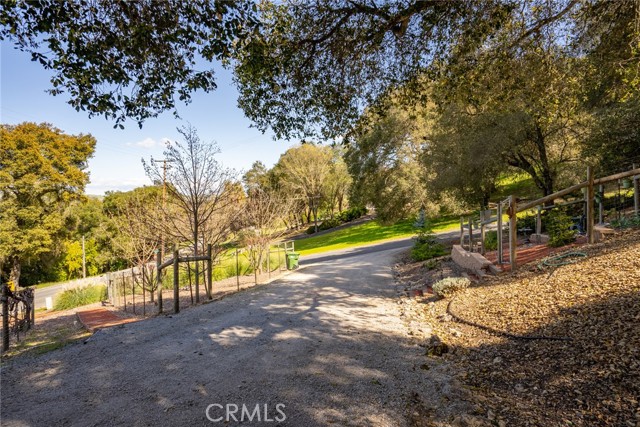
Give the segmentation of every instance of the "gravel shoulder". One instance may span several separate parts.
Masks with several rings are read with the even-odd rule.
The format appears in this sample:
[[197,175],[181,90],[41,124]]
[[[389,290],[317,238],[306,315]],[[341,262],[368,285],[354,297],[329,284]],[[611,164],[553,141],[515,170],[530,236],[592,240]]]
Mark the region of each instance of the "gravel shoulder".
[[43,355],[23,357],[8,361],[2,369],[2,426],[51,425],[216,425],[206,418],[205,411],[210,404],[267,405],[273,419],[275,404],[283,404],[286,418],[280,425],[402,426],[416,425],[445,426],[452,417],[469,409],[469,405],[450,376],[447,363],[425,357],[420,337],[409,334],[408,323],[398,297],[401,293],[392,280],[391,265],[398,248],[328,260],[307,266],[269,285],[257,287],[212,303],[191,308],[173,316],[163,316],[100,331],[86,340]]

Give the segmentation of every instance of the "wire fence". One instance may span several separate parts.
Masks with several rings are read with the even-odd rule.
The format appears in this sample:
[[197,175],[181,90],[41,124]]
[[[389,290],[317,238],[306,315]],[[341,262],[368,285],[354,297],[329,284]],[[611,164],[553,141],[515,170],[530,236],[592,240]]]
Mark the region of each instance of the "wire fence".
[[16,341],[20,341],[20,335],[27,332],[34,324],[34,296],[33,289],[29,288],[19,290],[15,290],[9,284],[5,283],[1,285],[0,302],[2,306],[1,316],[2,318],[1,339],[2,343],[2,352],[9,350],[10,336],[14,336]]
[[[253,266],[251,252],[246,249],[222,251],[211,264],[211,294],[213,300],[230,293],[241,291],[269,281],[286,271],[287,253],[293,252],[293,247],[282,244],[269,248],[259,265]],[[107,275],[108,299],[109,304],[125,312],[141,316],[150,316],[158,313],[157,290],[157,271],[155,265],[149,265]],[[199,301],[208,301],[207,288],[207,279],[209,274],[206,261],[191,261],[178,263],[179,307],[186,307],[194,305]],[[169,308],[175,305],[171,303],[175,300],[173,267],[162,269],[161,280],[163,306]],[[196,263],[198,272],[196,277]]]

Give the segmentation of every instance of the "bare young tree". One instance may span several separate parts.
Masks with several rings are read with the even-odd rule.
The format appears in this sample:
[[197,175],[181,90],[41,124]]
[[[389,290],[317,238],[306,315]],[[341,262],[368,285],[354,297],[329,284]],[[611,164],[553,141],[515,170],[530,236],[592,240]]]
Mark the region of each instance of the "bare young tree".
[[163,214],[161,208],[161,200],[157,192],[133,192],[130,196],[111,218],[118,232],[116,237],[113,241],[114,245],[125,259],[129,261],[130,265],[138,269],[142,278],[142,287],[150,293],[150,300],[154,302],[154,292],[156,291],[155,266],[152,262],[156,256],[160,241],[159,227],[163,224]]
[[[236,200],[229,188],[230,183],[235,182],[235,171],[224,167],[215,157],[220,151],[214,142],[208,143],[201,140],[195,128],[190,125],[177,129],[185,141],[167,143],[163,156],[170,166],[166,171],[151,159],[150,163],[143,162],[147,175],[155,182],[166,182],[167,196],[167,210],[172,210],[174,214],[164,216],[168,226],[167,233],[177,242],[189,242],[194,256],[198,255],[207,243],[216,243],[222,241],[229,229],[229,221],[219,220]],[[195,262],[195,273],[196,302],[199,302],[199,263]],[[210,290],[206,293],[211,297]]]
[[247,248],[248,258],[257,280],[257,275],[262,272],[265,257],[268,257],[271,244],[286,232],[284,220],[291,210],[291,199],[286,198],[276,191],[265,191],[261,189],[254,189],[248,196],[245,202],[242,216],[245,227],[241,234],[241,242]]

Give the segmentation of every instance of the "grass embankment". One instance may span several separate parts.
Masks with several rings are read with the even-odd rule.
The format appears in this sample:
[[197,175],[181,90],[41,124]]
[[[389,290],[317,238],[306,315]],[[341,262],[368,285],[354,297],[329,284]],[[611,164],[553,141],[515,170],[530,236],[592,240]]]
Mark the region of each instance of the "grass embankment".
[[[374,220],[318,236],[309,237],[295,241],[295,250],[302,255],[308,255],[322,252],[361,246],[372,243],[375,243],[407,237],[410,237],[416,234],[416,230],[413,224],[414,220],[404,220],[392,225],[385,225],[375,220]],[[430,221],[434,232],[452,231],[459,227],[459,217],[455,216],[448,216]]]
[[491,197],[491,201],[495,202],[499,202],[505,199],[511,195],[516,195],[518,198],[535,200],[541,196],[540,190],[536,187],[532,178],[526,174],[514,174],[502,177],[498,180],[496,193]]
[[103,285],[93,285],[84,287],[76,288],[65,291],[56,297],[53,309],[57,311],[70,309],[98,302],[103,301],[107,299],[107,286]]

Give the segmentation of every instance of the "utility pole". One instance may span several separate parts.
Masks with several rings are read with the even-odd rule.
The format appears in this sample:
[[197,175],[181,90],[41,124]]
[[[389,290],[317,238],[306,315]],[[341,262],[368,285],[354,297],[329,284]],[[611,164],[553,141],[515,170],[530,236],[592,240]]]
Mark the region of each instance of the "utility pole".
[[85,243],[85,236],[83,233],[82,240],[82,266],[83,278],[86,278],[86,262]]
[[[174,161],[167,159],[161,159],[157,160],[152,160],[152,162],[157,163],[163,163],[163,176],[162,199],[162,208],[163,220],[165,220],[166,204],[166,177],[168,165],[166,164]],[[162,224],[161,233],[161,241],[159,255],[161,261],[164,256],[165,237],[164,232],[164,224]]]

